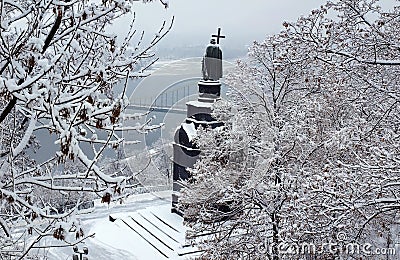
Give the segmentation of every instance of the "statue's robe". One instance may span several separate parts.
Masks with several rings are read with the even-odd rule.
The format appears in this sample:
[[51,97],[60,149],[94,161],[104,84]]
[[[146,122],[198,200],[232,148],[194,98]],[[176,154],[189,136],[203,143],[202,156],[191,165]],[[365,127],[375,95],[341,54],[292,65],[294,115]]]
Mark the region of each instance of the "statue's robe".
[[208,80],[219,80],[222,76],[223,75],[222,70],[222,52],[219,47],[218,45],[209,44],[207,47],[205,55],[203,59],[202,65],[203,65],[202,69],[203,73],[203,79]]

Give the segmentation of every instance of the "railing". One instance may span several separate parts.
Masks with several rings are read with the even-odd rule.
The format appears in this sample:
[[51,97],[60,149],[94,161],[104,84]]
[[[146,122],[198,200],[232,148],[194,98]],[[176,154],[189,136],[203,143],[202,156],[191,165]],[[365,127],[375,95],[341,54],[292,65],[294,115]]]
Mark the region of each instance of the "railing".
[[155,96],[147,97],[135,97],[131,98],[131,102],[130,107],[135,108],[142,108],[169,109],[173,107],[178,110],[182,109],[186,109],[185,104],[188,100],[189,101],[194,99],[189,97],[197,94],[197,83],[198,79],[189,79],[176,83],[170,86],[159,94]]
[[133,188],[131,189],[133,194],[137,195],[138,194],[142,194],[156,192],[171,190],[172,190],[172,185],[163,185],[159,186],[149,186]]

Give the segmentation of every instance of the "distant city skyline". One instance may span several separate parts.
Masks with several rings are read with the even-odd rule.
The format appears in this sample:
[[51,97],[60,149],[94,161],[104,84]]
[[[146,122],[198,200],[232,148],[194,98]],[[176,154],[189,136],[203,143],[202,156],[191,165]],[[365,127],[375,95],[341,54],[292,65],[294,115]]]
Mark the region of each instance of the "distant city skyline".
[[[145,4],[141,1],[135,2],[133,8],[136,14],[136,21],[135,28],[139,32],[145,30],[145,43],[156,34],[164,20],[169,24],[174,15],[175,21],[172,29],[160,43],[156,45],[155,50],[160,58],[170,59],[201,56],[203,52],[202,46],[206,46],[211,38],[211,34],[216,34],[218,26],[222,28],[222,34],[227,36],[221,43],[226,58],[231,59],[244,56],[247,52],[247,47],[251,45],[253,41],[262,41],[269,35],[277,33],[283,29],[282,22],[287,21],[296,21],[300,16],[309,14],[312,10],[320,7],[327,0],[305,0],[301,1],[289,0],[254,0],[250,1],[236,0],[169,0],[170,5],[167,9],[157,0]],[[121,35],[128,30],[131,17],[125,17],[111,27],[113,32]],[[379,1],[382,8],[390,8],[396,0]]]

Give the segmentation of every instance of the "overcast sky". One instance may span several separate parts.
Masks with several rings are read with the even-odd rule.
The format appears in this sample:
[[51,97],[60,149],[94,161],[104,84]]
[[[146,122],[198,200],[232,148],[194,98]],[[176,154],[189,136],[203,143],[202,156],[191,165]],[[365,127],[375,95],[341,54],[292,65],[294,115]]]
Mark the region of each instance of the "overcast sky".
[[[309,14],[312,9],[318,8],[327,0],[169,0],[170,4],[169,8],[165,9],[159,0],[154,0],[153,2],[145,4],[140,1],[134,3],[134,8],[137,22],[135,27],[138,31],[145,30],[148,39],[153,36],[158,30],[164,20],[169,22],[172,16],[175,16],[175,22],[171,32],[156,47],[184,47],[205,45],[209,42],[211,35],[216,33],[218,27],[222,27],[222,34],[226,35],[226,39],[222,40],[222,47],[240,48],[244,48],[249,45],[255,40],[262,41],[267,35],[279,32],[282,28],[283,21],[296,21],[299,16]],[[127,28],[129,24],[128,17],[115,25],[113,29],[117,33]],[[382,0],[381,4],[385,8],[390,8],[396,0]]]
[[[147,34],[153,34],[157,31],[163,20],[170,21],[171,17],[175,15],[175,22],[171,32],[161,44],[165,46],[175,46],[207,44],[213,33],[216,33],[218,27],[222,27],[222,33],[228,37],[222,44],[241,45],[250,43],[254,40],[260,40],[264,39],[266,35],[278,32],[282,27],[282,22],[286,20],[291,21],[296,20],[299,16],[307,14],[314,8],[318,8],[326,0],[216,0],[170,0],[170,7],[165,10],[158,0],[147,4],[140,3],[134,3],[134,10],[136,11],[137,23],[136,28],[145,30]],[[128,22],[123,22],[116,27],[117,31],[121,30]]]

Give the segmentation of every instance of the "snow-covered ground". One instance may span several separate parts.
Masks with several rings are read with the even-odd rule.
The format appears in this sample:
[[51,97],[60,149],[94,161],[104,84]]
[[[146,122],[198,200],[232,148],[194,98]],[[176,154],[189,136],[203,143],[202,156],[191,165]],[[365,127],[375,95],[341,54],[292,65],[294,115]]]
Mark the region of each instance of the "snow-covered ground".
[[[91,213],[81,216],[82,224],[88,232],[87,234],[95,233],[95,237],[87,239],[85,242],[78,245],[81,250],[84,246],[88,247],[89,253],[87,256],[89,260],[96,259],[118,260],[149,259],[187,259],[195,255],[186,253],[196,251],[194,247],[185,246],[185,233],[186,229],[183,225],[183,219],[176,214],[170,213],[171,205],[171,191],[166,191],[149,194],[142,194],[129,198],[123,205],[116,204],[109,207],[103,204],[96,203],[95,210]],[[49,253],[49,259],[60,260],[72,259],[73,249],[69,247],[67,248],[52,248]],[[110,222],[110,215],[116,221]]]

